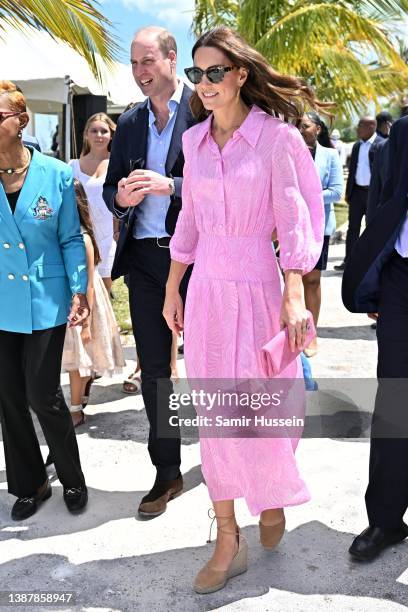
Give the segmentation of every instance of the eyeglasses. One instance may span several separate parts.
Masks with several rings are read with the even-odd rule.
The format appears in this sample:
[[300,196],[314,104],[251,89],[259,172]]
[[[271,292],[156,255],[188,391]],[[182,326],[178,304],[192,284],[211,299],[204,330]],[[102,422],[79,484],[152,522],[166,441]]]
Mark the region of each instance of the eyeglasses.
[[197,67],[186,68],[184,71],[188,79],[194,84],[199,84],[202,80],[203,76],[206,75],[207,79],[212,83],[220,83],[224,79],[225,73],[239,67],[235,66],[225,66],[219,65],[217,66],[212,66],[204,70]]
[[21,112],[15,111],[8,111],[6,112],[0,111],[0,123],[1,123],[7,118],[12,116],[16,116],[21,114]]

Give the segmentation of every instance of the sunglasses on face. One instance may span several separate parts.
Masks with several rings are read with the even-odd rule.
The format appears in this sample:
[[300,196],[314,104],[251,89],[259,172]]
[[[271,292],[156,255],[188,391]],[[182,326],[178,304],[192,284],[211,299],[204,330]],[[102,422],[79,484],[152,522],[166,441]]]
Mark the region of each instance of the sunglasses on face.
[[21,114],[21,112],[15,111],[10,111],[4,112],[0,111],[0,123],[2,123],[6,118],[19,115]]
[[235,66],[224,66],[220,65],[218,66],[212,66],[204,70],[197,67],[193,67],[185,69],[184,71],[188,79],[195,85],[200,83],[204,75],[206,76],[210,83],[220,83],[224,79],[225,73],[239,67]]

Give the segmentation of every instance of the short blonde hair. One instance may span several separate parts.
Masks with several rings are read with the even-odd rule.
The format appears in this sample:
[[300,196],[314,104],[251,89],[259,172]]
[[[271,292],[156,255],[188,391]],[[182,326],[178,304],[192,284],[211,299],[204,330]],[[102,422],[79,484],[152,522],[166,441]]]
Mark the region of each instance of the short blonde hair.
[[[106,123],[110,130],[111,136],[111,141],[113,137],[116,130],[116,125],[113,121],[107,114],[103,113],[97,113],[89,117],[85,125],[83,139],[83,144],[81,154],[81,156],[87,155],[90,151],[89,141],[86,136],[87,132],[91,125],[95,121],[101,121]],[[107,149],[110,150],[110,143]]]
[[10,110],[20,112],[26,112],[26,98],[18,87],[13,82],[5,80],[0,80],[0,96],[7,96],[9,102]]

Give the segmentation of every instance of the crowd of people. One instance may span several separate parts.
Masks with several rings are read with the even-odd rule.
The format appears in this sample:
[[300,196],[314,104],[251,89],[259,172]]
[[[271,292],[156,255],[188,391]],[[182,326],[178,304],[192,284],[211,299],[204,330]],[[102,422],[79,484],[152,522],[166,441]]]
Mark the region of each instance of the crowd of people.
[[[52,493],[29,408],[37,414],[50,452],[46,463],[54,463],[68,510],[74,513],[84,510],[88,496],[74,429],[82,424],[94,377],[114,374],[126,365],[110,298],[113,279],[126,277],[138,367],[125,383],[127,392],[137,392],[139,378],[149,427],[148,451],[157,475],[151,489],[139,503],[138,514],[150,518],[162,515],[170,501],[183,492],[179,428],[170,436],[161,436],[161,424],[171,418],[170,404],[178,338],[183,331],[186,369],[188,380],[265,380],[264,352],[281,380],[303,381],[307,358],[317,354],[317,340],[309,333],[317,326],[321,304],[321,273],[327,266],[330,238],[336,227],[334,205],[343,193],[342,147],[337,132],[329,133],[331,103],[320,101],[303,79],[275,72],[263,56],[234,31],[221,26],[204,33],[192,48],[192,66],[184,71],[194,90],[176,76],[177,44],[172,33],[153,25],[137,31],[130,48],[133,77],[147,99],[123,113],[116,126],[104,112],[91,116],[86,124],[82,154],[68,165],[23,143],[22,133],[29,120],[24,95],[13,83],[0,80],[0,290],[2,301],[0,316],[0,409],[9,493],[17,497],[10,514],[17,521],[31,516]],[[394,339],[408,319],[407,283],[407,233],[400,226],[406,215],[406,174],[397,168],[407,154],[407,121],[396,122],[384,147],[393,119],[383,113],[376,120],[365,116],[358,124],[358,141],[353,148],[345,197],[350,207],[342,294],[348,309],[371,313],[379,322],[379,377],[407,376],[408,338]],[[260,543],[273,550],[285,533],[285,507],[308,502],[310,495],[299,471],[295,455],[300,435],[246,437],[208,436],[200,429],[202,467],[218,529],[213,555],[193,581],[197,593],[213,593],[248,568],[248,546],[236,520],[234,499],[244,498],[252,515],[259,515]],[[408,465],[407,439],[384,441],[375,437],[372,446],[367,504],[369,527],[351,544],[350,555],[361,560],[372,559],[388,546],[408,537],[403,517],[408,505],[408,479],[400,464]],[[67,405],[60,386],[60,370],[69,371],[71,406]],[[372,220],[359,240],[361,221],[372,198]],[[380,223],[388,200],[393,200],[396,213]],[[372,267],[380,275],[381,291],[372,288]],[[377,226],[383,232],[373,248],[365,233],[376,236]],[[371,172],[377,176],[376,194],[369,192]],[[374,413],[384,415],[384,390]],[[296,401],[305,404],[304,383]]]

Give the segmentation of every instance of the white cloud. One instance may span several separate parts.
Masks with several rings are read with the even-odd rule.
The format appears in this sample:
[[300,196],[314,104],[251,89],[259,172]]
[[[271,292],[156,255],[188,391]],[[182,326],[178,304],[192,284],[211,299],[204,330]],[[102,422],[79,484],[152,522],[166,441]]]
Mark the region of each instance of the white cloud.
[[120,0],[122,4],[128,8],[134,7],[142,12],[155,17],[155,19],[167,25],[184,24],[191,24],[193,18],[195,6],[195,0]]

